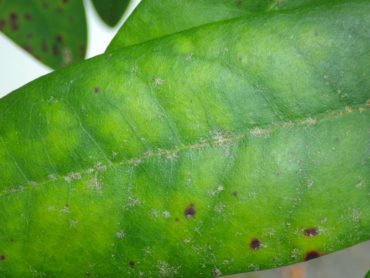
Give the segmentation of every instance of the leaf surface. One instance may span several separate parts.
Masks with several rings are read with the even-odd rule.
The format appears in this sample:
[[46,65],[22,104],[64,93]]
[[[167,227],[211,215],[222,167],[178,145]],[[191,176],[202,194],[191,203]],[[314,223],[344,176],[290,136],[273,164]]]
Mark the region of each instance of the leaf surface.
[[[257,13],[268,11],[284,10],[296,8],[301,6],[322,4],[322,0],[219,0],[189,0],[185,1],[179,0],[164,0],[158,1],[142,0],[138,6],[130,16],[118,32],[107,49],[108,52],[127,46],[136,44],[179,32],[202,25],[224,20],[245,16],[252,16]],[[329,1],[332,3],[337,1]]]
[[370,22],[368,1],[354,1],[346,4],[300,9],[217,23],[100,56],[48,75],[16,91],[0,101],[0,276],[23,277],[34,275],[49,277],[138,277],[208,277],[275,267],[315,258],[369,239],[370,225],[369,140],[369,55]]
[[97,11],[106,24],[112,27],[114,27],[119,21],[122,17],[129,3],[129,0],[92,0],[93,3]]
[[85,56],[87,40],[87,31],[84,7],[81,0],[60,0],[56,1],[38,0],[0,0],[0,30],[7,36],[37,59],[46,65],[55,69],[63,67],[77,61],[83,60]]

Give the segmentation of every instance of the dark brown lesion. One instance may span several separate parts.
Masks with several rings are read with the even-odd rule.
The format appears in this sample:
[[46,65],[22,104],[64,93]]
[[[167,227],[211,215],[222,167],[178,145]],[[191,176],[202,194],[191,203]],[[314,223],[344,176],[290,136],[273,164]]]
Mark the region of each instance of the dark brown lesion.
[[14,31],[18,31],[19,27],[18,24],[18,16],[15,12],[11,12],[9,15],[9,25],[11,30]]
[[131,260],[128,262],[128,266],[132,268],[134,268],[136,264],[135,261]]
[[261,244],[261,242],[256,238],[254,238],[250,240],[249,245],[251,249],[256,250],[260,248]]
[[95,87],[94,89],[94,93],[97,94],[99,94],[101,91],[100,87]]
[[196,212],[194,205],[195,204],[191,204],[185,208],[184,213],[185,217],[187,218],[191,218],[195,216]]
[[310,237],[318,235],[318,233],[319,233],[317,228],[315,227],[311,228],[304,229],[304,235],[308,237]]
[[4,261],[6,259],[5,255],[0,255],[0,261]]
[[307,252],[304,257],[304,261],[312,260],[313,259],[317,258],[321,256],[321,253],[317,251],[313,250],[311,250]]

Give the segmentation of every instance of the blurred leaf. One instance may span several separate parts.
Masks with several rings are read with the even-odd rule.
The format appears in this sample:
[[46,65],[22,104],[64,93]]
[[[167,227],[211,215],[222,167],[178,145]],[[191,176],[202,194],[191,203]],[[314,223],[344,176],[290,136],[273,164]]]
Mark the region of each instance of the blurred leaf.
[[82,0],[0,0],[0,30],[17,44],[43,63],[48,66],[55,69],[60,68],[77,61],[83,60],[85,56],[87,40],[86,22],[84,8]]
[[[136,44],[153,39],[161,37],[205,24],[258,13],[264,11],[272,11],[290,9],[307,5],[321,4],[323,0],[225,0],[188,0],[184,1],[174,0],[164,0],[158,1],[142,0],[133,13],[124,24],[110,44],[108,51],[112,51],[127,46]],[[330,1],[331,4],[336,1]]]
[[349,3],[269,13],[212,24],[103,55],[48,75],[16,91],[0,101],[0,277],[174,277],[208,277],[275,267],[311,259],[369,239],[370,225],[370,201],[369,143],[370,107],[369,99],[370,3],[366,0]]
[[130,1],[128,0],[92,0],[93,3],[98,13],[105,23],[112,27],[116,25],[122,17]]

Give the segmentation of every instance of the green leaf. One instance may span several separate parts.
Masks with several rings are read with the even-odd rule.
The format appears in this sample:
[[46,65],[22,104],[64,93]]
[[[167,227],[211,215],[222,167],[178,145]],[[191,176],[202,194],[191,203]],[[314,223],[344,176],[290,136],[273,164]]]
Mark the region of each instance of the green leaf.
[[33,275],[48,277],[191,277],[208,277],[280,266],[314,258],[369,239],[370,217],[369,128],[370,124],[369,75],[370,2],[363,0],[345,4],[316,7],[266,14],[209,25],[100,56],[48,75],[18,90],[0,101],[0,277],[26,277]]
[[105,23],[110,26],[113,27],[117,24],[122,17],[129,3],[129,0],[92,0],[93,3],[98,13]]
[[189,0],[185,1],[169,0],[154,1],[142,0],[139,5],[118,32],[107,49],[108,52],[127,46],[136,44],[179,32],[202,25],[215,22],[239,17],[248,15],[250,16],[262,11],[268,11],[285,10],[307,5],[321,4],[323,0],[219,0]]
[[84,7],[81,0],[76,0],[72,1],[66,0],[57,0],[53,1],[41,0],[0,0],[0,30],[17,44],[43,63],[48,66],[55,69],[60,68],[77,61],[83,60],[85,56],[87,40],[87,31]]

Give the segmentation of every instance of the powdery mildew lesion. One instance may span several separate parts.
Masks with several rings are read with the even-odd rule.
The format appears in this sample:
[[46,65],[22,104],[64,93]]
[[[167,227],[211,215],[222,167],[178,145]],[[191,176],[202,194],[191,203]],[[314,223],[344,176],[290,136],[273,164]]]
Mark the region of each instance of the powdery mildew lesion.
[[191,144],[185,144],[179,145],[171,149],[159,149],[146,151],[143,155],[117,162],[113,161],[106,164],[98,162],[92,167],[82,170],[73,172],[60,176],[55,173],[48,174],[48,180],[38,182],[36,181],[31,181],[23,185],[9,185],[7,189],[0,193],[0,197],[24,192],[24,190],[51,183],[55,181],[64,181],[68,183],[79,180],[86,176],[90,177],[91,189],[96,189],[100,187],[97,186],[96,173],[103,172],[116,165],[123,165],[136,166],[141,164],[150,159],[157,158],[162,158],[172,160],[176,160],[180,152],[188,150],[199,150],[212,147],[223,147],[238,143],[244,139],[252,137],[269,137],[275,131],[282,129],[289,129],[301,126],[306,127],[313,126],[325,121],[338,118],[353,113],[365,113],[370,107],[370,100],[367,100],[365,104],[352,106],[346,106],[344,109],[338,110],[327,111],[317,115],[315,117],[311,116],[307,118],[294,121],[285,121],[277,122],[264,126],[258,126],[248,129],[244,132],[238,133],[214,131],[209,138],[201,138],[198,142]]

